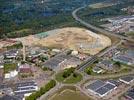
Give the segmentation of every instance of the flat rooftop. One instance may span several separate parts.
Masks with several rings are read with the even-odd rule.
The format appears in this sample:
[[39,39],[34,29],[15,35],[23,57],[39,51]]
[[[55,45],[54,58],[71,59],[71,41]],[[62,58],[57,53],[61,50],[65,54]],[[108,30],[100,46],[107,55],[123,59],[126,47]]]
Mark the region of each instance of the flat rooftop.
[[21,87],[34,85],[36,86],[37,84],[33,81],[29,81],[27,82],[20,82],[15,84],[16,87]]
[[106,84],[102,81],[100,80],[98,80],[93,83],[87,86],[87,89],[90,89],[94,91],[98,89],[102,86]]
[[113,79],[107,81],[107,82],[112,84],[116,86],[119,86],[120,84],[120,82],[115,80],[111,80]]
[[126,76],[119,78],[122,80],[126,82],[130,82],[134,80],[134,76],[133,75],[131,76]]
[[21,99],[16,97],[16,96],[5,95],[1,97],[0,96],[0,100],[21,100]]
[[133,100],[134,100],[134,86],[133,88],[126,92],[125,96],[128,96],[126,97],[131,98],[130,100],[132,99]]
[[95,93],[101,95],[99,96],[104,96],[105,95],[116,87],[118,86],[108,83],[104,82],[100,80],[98,80],[94,82],[86,87],[86,88],[95,92]]

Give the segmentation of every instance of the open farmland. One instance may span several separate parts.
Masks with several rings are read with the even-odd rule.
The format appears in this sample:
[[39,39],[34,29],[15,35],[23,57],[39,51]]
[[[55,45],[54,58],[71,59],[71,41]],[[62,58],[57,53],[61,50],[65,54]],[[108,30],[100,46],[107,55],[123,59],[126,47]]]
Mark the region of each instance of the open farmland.
[[[103,35],[97,34],[88,30],[84,29],[85,28],[68,27],[67,28],[57,29],[52,31],[48,31],[47,36],[42,36],[41,38],[40,35],[34,35],[29,36],[21,38],[15,39],[21,41],[25,44],[28,45],[39,45],[48,47],[52,48],[56,48],[67,49],[76,50],[83,53],[87,53],[93,55],[99,52],[105,48],[111,45],[111,39]],[[47,32],[43,33],[46,34],[46,33]],[[43,35],[42,32],[41,34]],[[38,37],[36,36],[40,36]]]

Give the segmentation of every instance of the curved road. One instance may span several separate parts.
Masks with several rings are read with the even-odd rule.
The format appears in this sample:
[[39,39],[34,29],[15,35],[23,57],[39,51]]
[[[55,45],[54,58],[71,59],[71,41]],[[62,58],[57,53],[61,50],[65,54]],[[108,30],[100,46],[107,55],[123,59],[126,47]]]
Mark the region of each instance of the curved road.
[[[120,39],[122,40],[120,42],[123,40],[125,40],[129,41],[134,42],[134,39],[133,39],[126,37],[116,34],[114,34],[105,30],[94,26],[84,21],[77,16],[77,12],[81,10],[82,9],[86,8],[86,6],[82,7],[80,7],[73,11],[72,14],[73,18],[77,21],[80,22],[80,23],[88,28],[92,29],[99,32],[103,34],[110,35]],[[97,57],[101,57],[103,55],[112,48],[116,47],[114,46],[112,46],[112,47],[104,52],[99,54],[99,56],[94,56],[90,58],[83,64],[78,67],[77,70],[82,71],[89,65],[93,63],[93,62],[97,60]],[[117,43],[116,45],[119,44],[121,43]]]
[[[76,13],[80,10],[86,7],[86,6],[78,8],[72,12],[72,14],[75,20],[79,22],[88,28],[89,28],[102,33],[108,35],[114,36],[121,39],[122,40],[126,40],[134,42],[134,40],[127,37],[126,37],[119,35],[111,33],[100,28],[94,26],[84,21],[77,16]],[[80,88],[81,91],[83,91],[80,86],[82,84],[86,81],[90,79],[100,79],[118,77],[126,75],[133,74],[134,70],[132,72],[124,73],[116,74],[116,75],[100,76],[95,76],[91,78],[92,77],[88,78],[90,77],[86,77],[80,82],[75,85],[76,87]],[[83,71],[85,67],[93,62],[98,58],[96,57],[100,57],[102,56],[107,52],[113,48],[114,48],[119,45],[122,41],[121,41],[115,45],[112,46],[105,51],[101,53],[100,53],[96,56],[94,56],[90,58],[89,58],[87,62],[80,66],[79,65],[78,71]],[[45,94],[41,96],[38,100],[43,100],[50,95],[52,95],[54,93],[64,85],[65,84],[58,83],[56,86]]]
[[121,39],[122,41],[122,39],[127,40],[133,42],[134,42],[134,39],[133,39],[126,37],[123,36],[118,34],[114,34],[105,30],[94,26],[88,23],[81,19],[77,16],[77,12],[81,10],[82,9],[86,8],[86,6],[78,8],[72,12],[72,15],[75,20],[79,22],[83,25],[86,26],[86,27],[94,30],[100,32],[104,34],[113,36]]

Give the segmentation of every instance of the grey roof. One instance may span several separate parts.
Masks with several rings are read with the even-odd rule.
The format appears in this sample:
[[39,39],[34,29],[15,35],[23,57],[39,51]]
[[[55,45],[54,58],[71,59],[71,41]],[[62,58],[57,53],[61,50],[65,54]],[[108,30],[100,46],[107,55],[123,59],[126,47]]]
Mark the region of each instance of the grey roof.
[[114,60],[118,60],[123,62],[127,62],[127,63],[132,61],[132,59],[125,56],[120,56],[122,55],[114,57]]
[[14,96],[17,98],[19,98],[19,100],[23,100],[24,96],[24,94],[19,94]]
[[134,100],[134,93],[133,92],[129,92],[127,95],[127,97],[132,98],[132,100]]
[[93,69],[94,71],[98,71],[102,70],[100,67],[97,66],[93,67]]
[[1,64],[0,62],[0,66],[4,65],[4,62],[2,62]]
[[98,89],[94,92],[96,92],[101,95],[102,95],[108,92],[110,90],[104,87],[102,87]]
[[101,95],[104,95],[105,93],[109,93],[108,92],[116,87],[117,86],[109,83],[106,83],[100,80],[98,80],[96,81],[95,82],[91,84],[86,87],[88,89],[90,89],[97,93]]
[[1,84],[0,87],[0,91],[2,89],[9,88],[9,86],[4,84]]
[[14,49],[10,50],[6,52],[5,51],[5,55],[11,55],[9,54],[13,55],[11,54],[16,54],[18,50],[17,49]]
[[20,98],[23,98],[24,96],[24,94],[29,93],[31,93],[35,91],[35,87],[33,87],[38,85],[33,81],[29,81],[27,82],[23,82],[17,83],[15,84],[16,88],[14,90],[16,96]]
[[119,86],[120,84],[120,82],[118,82],[115,80],[108,80],[108,82],[116,86]]
[[0,60],[3,60],[4,59],[4,55],[0,53]]
[[32,89],[36,89],[33,87],[26,87],[24,88],[16,88],[15,92],[16,91],[27,90],[28,91]]
[[46,67],[50,67],[48,68],[55,69],[57,66],[58,68],[58,66],[62,61],[56,59],[52,59],[48,61],[43,65]]
[[3,79],[4,78],[0,76],[0,83],[2,83]]
[[105,85],[103,86],[109,90],[114,89],[116,87],[113,85],[108,83]]
[[100,80],[98,80],[93,83],[87,86],[87,89],[90,89],[94,91],[98,89],[104,85],[106,84],[102,81]]
[[124,76],[126,77],[122,77],[119,79],[126,81],[126,82],[130,82],[130,81],[134,80],[134,76]]
[[130,16],[122,16],[111,18],[111,20],[121,20],[125,18],[125,19],[129,18],[133,18],[133,15],[128,15]]
[[0,97],[0,100],[22,100],[18,98],[17,97],[8,95],[7,95],[3,95],[5,96]]
[[104,60],[100,62],[103,63],[101,64],[108,65],[113,64],[112,61],[108,60]]
[[134,86],[131,90],[127,91],[126,96],[132,99],[133,100],[134,98]]
[[57,68],[60,63],[66,59],[70,58],[66,55],[59,55],[55,57],[44,63],[45,68],[46,67],[50,67],[49,68],[53,69]]
[[19,92],[15,92],[15,95],[18,96],[24,96],[24,94],[31,93],[35,92],[35,90],[28,90],[30,91],[25,91],[21,92],[23,91]]
[[18,87],[19,87],[32,86],[37,86],[37,84],[33,81],[27,81],[29,82],[24,82],[16,83],[15,86]]
[[133,58],[134,58],[134,50],[128,50],[126,53],[127,56]]

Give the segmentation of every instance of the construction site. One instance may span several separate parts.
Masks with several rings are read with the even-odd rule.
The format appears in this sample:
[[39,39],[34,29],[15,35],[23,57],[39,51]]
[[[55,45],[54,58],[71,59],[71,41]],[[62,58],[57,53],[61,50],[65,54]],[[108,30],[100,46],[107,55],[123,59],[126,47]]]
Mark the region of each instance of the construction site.
[[63,49],[67,49],[79,51],[79,52],[88,54],[93,55],[97,54],[99,52],[107,47],[111,45],[111,39],[106,36],[92,32],[92,31],[83,28],[71,27],[66,27],[68,28],[57,29],[42,33],[41,33],[34,35],[26,36],[28,37],[17,38],[14,40],[20,41],[24,44],[29,46],[38,45],[51,48]]

